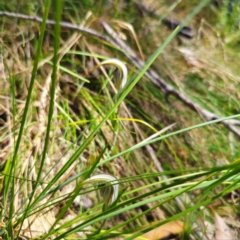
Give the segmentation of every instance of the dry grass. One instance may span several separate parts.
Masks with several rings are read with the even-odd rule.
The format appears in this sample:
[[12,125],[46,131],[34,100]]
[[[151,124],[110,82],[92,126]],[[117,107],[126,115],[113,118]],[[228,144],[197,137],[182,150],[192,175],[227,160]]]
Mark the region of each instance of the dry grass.
[[[71,73],[59,69],[55,97],[55,104],[50,135],[50,140],[42,174],[42,181],[35,194],[37,196],[66,163],[109,110],[114,100],[114,89],[107,83],[108,79],[112,79],[113,71],[111,67],[102,67],[90,72],[101,60],[96,55],[124,60],[132,76],[137,71],[136,66],[119,51],[100,39],[62,27],[59,54],[59,64],[76,74],[87,78],[91,83],[85,83]],[[224,36],[224,30],[217,26],[217,22],[208,16],[214,13],[217,17],[217,10],[212,6],[213,10],[203,11],[194,18],[190,25],[194,30],[195,36],[192,40],[178,36],[168,45],[151,67],[171,85],[206,109],[218,115],[225,116],[239,113],[239,69],[236,65],[239,56],[229,42],[234,33]],[[140,188],[140,190],[122,198],[124,200],[147,193],[157,187],[141,188],[160,179],[177,175],[173,170],[203,167],[209,168],[230,163],[239,157],[237,138],[222,125],[215,125],[187,132],[150,145],[118,157],[97,169],[94,173],[104,172],[112,175],[119,179],[145,174],[171,170],[171,174],[149,178],[144,178],[134,181],[129,180],[120,186],[128,191]],[[57,186],[91,166],[101,154],[100,162],[135,145],[155,132],[143,123],[147,123],[153,128],[160,130],[173,123],[178,123],[172,129],[181,129],[203,122],[203,118],[188,108],[174,97],[170,97],[167,102],[160,90],[144,77],[131,92],[121,105],[118,114],[119,120],[108,120],[102,127],[100,132],[92,140],[83,154],[53,186]],[[11,159],[22,116],[29,85],[39,32],[39,24],[23,20],[0,17],[1,28],[0,41],[2,51],[0,59],[0,162],[3,170],[6,162]],[[27,199],[33,191],[43,150],[47,125],[52,68],[50,62],[53,58],[53,38],[52,25],[46,31],[36,78],[23,136],[17,158],[15,177],[16,194],[8,199],[14,199],[14,212],[17,218],[28,203]],[[109,17],[100,14],[105,10],[90,9],[94,12],[81,11],[81,22],[67,7],[63,15],[63,20],[105,33],[97,21],[103,17],[140,57],[144,60],[159,46],[170,32],[168,28],[136,7],[129,10],[134,16],[125,16],[126,3],[122,2],[118,12],[118,22],[114,18],[115,3],[109,9]],[[38,203],[32,216],[24,220],[22,230],[20,235],[31,239],[48,232],[70,193],[76,188],[77,180],[63,187]],[[128,224],[124,230],[131,231],[153,221],[163,220],[186,209],[187,205],[197,196],[198,191],[174,199],[167,204],[151,211]],[[95,191],[76,199],[56,227],[78,216],[81,211],[97,212],[101,208],[92,209],[98,202]],[[194,7],[187,1],[183,1],[169,12],[169,5],[162,1],[158,2],[143,1],[144,4],[156,8],[156,13],[183,20],[187,12],[191,12]],[[155,201],[120,215],[113,220],[107,222],[106,227],[110,228],[125,221],[131,217],[153,207],[161,201]],[[198,235],[197,229],[207,226],[203,216],[192,213],[193,220],[185,220],[186,225],[197,219],[198,224],[192,236]],[[228,196],[221,200],[220,206],[229,206],[232,197]],[[2,209],[1,220],[3,225],[7,224],[8,220]],[[71,236],[76,239],[85,238],[82,232]],[[69,53],[69,51],[80,51],[90,56]],[[224,213],[228,222],[232,218],[226,209]],[[212,219],[210,211],[206,210],[203,214]],[[87,229],[88,232],[99,227],[97,225]],[[139,119],[141,123],[124,119]],[[14,84],[14,96],[11,89],[10,84]],[[231,224],[234,232],[239,228]],[[4,175],[0,185],[3,189]],[[15,226],[14,232],[18,231],[19,226]],[[130,20],[125,20],[124,16]]]

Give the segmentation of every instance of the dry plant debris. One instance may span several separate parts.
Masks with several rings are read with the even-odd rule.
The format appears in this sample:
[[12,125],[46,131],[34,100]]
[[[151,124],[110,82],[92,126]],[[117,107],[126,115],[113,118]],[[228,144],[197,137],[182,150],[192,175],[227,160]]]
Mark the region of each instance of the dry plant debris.
[[[229,112],[238,113],[238,108],[232,110],[230,102],[239,98],[237,70],[231,68],[230,54],[222,37],[209,21],[198,15],[197,20],[202,19],[198,23],[183,27],[176,41],[170,44],[153,65],[145,73],[146,79],[141,80],[121,105],[117,116],[103,125],[99,134],[94,137],[83,154],[54,185],[56,188],[95,163],[96,159],[101,156],[100,162],[112,155],[125,150],[139,142],[147,140],[153,129],[157,129],[159,135],[167,131],[196,124],[200,121],[209,121],[226,116]],[[162,18],[162,24],[170,28],[162,33],[154,35],[150,45],[143,40],[155,30],[154,25],[158,19],[169,13],[165,8],[153,11],[159,3],[155,3],[135,1],[135,7],[143,13],[142,26],[148,26],[140,30],[133,24],[122,19],[114,19],[98,16],[90,11],[86,12],[80,24],[68,14],[60,24],[63,32],[59,52],[59,68],[55,98],[55,105],[49,147],[43,171],[43,180],[35,194],[39,194],[68,161],[96,125],[102,120],[114,99],[116,91],[112,77],[119,74],[109,66],[94,69],[102,61],[101,57],[123,59],[131,73],[136,73],[144,67],[149,54],[155,50],[158,42],[164,39],[164,35],[177,27],[182,22],[175,17],[184,13],[184,2],[173,17]],[[239,154],[235,136],[240,137],[240,120],[230,119],[223,121],[214,129],[195,130],[175,138],[145,146],[126,156],[121,156],[100,167],[94,174],[109,174],[123,180],[122,187],[129,189],[130,196],[122,195],[124,200],[150,191],[143,186],[162,180],[169,184],[174,183],[169,178],[178,169],[183,170],[194,167],[209,167],[230,163]],[[3,27],[0,42],[3,52],[0,57],[0,166],[4,166],[14,150],[15,135],[19,128],[28,90],[34,56],[34,40],[38,35],[39,27],[38,23],[42,23],[42,17],[0,10],[0,20]],[[26,206],[28,197],[33,189],[43,148],[46,129],[52,69],[53,51],[51,29],[56,23],[52,19],[47,19],[48,30],[43,47],[43,57],[38,66],[38,72],[23,138],[20,148],[16,186],[17,192],[14,199],[14,208],[19,215]],[[68,198],[77,186],[77,181],[73,181],[51,193],[36,206],[34,214],[24,220],[21,236],[27,238],[34,238],[48,232]],[[140,228],[148,223],[166,219],[184,210],[199,193],[197,189],[194,193],[178,196],[165,206],[156,207],[161,201],[149,203],[119,216],[104,225],[106,229],[126,221],[137,214],[147,213],[127,225],[131,229]],[[236,230],[240,226],[231,224],[230,218],[224,218],[214,211],[213,218],[206,208],[203,213],[215,221],[205,221],[196,213],[192,239],[197,235],[204,239],[214,236],[216,240],[223,238],[234,239],[229,225]],[[98,204],[96,193],[92,191],[82,197],[78,196],[56,227],[73,219],[82,220],[79,214],[80,209],[91,212],[92,207]],[[148,239],[163,239],[173,234],[175,237],[184,236],[189,219],[178,221],[173,221],[156,228],[141,236]],[[223,106],[211,102],[217,94],[229,97],[229,102]],[[87,238],[89,233],[102,224],[86,228],[86,235],[82,232],[73,234],[73,238]],[[10,77],[15,78],[15,103],[11,105]],[[145,177],[123,181],[128,178],[149,173],[158,173],[149,179]],[[7,218],[2,218],[0,227],[4,228]],[[219,61],[219,55],[223,56],[225,66]],[[10,21],[16,21],[16,26],[10,25]],[[1,189],[4,177],[0,176]],[[160,186],[154,185],[149,190],[153,190]],[[73,52],[85,52],[79,56]],[[230,148],[225,151],[226,141]],[[76,220],[71,227],[78,226]],[[12,231],[17,233],[19,225]],[[221,205],[230,200],[225,198]],[[119,129],[113,129],[119,122]],[[174,172],[166,174],[166,169]],[[202,229],[212,229],[208,233]],[[220,112],[221,107],[228,110]],[[133,190],[141,188],[138,193]],[[109,81],[111,86],[105,87]],[[189,39],[183,40],[181,36]]]

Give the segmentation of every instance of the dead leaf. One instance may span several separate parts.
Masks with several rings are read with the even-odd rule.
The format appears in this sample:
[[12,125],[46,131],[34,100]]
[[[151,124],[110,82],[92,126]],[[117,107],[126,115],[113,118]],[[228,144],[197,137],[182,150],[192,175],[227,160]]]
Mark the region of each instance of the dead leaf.
[[30,217],[25,219],[23,224],[24,234],[25,237],[34,238],[36,238],[41,235],[48,232],[52,225],[55,221],[56,220],[54,216],[53,212],[48,212],[44,215],[38,216],[37,217],[33,216]]
[[225,222],[223,218],[219,216],[217,212],[213,211],[214,215],[215,229],[215,234],[216,240],[232,240],[233,238],[231,234],[230,229]]
[[171,221],[146,233],[137,238],[136,240],[146,239],[149,240],[159,240],[164,239],[171,235],[179,235],[184,229],[184,223],[181,221]]
[[[133,36],[139,51],[140,55],[143,61],[144,59],[144,58],[140,43],[139,42],[138,38],[132,25],[126,22],[118,20],[114,20],[114,22],[118,24],[118,25],[124,29],[128,30],[132,35]],[[126,39],[127,38],[125,34],[125,39],[123,37],[123,40],[126,40]],[[124,33],[119,34],[121,35]]]

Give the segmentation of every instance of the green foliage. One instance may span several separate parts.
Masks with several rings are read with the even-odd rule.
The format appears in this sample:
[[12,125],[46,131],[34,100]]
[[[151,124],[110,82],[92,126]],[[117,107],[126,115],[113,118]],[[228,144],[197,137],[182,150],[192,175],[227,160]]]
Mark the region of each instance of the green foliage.
[[[240,58],[235,51],[237,32],[239,28],[239,7],[236,1],[230,8],[226,0],[218,10],[207,0],[195,1],[182,1],[172,4],[167,1],[161,1],[154,7],[160,17],[148,15],[133,1],[51,1],[5,1],[0,4],[0,10],[39,16],[43,18],[42,24],[0,16],[2,35],[1,49],[6,77],[1,99],[9,99],[10,104],[3,109],[11,113],[9,119],[0,121],[0,146],[3,150],[7,140],[12,142],[11,151],[1,165],[1,176],[0,181],[2,208],[0,212],[1,237],[5,239],[18,239],[26,237],[33,239],[110,239],[121,236],[125,239],[133,239],[157,227],[179,219],[185,223],[181,239],[197,237],[196,227],[203,228],[202,222],[207,221],[212,224],[213,220],[207,207],[239,188],[239,156],[238,139],[220,122],[239,118],[239,69],[231,63]],[[59,26],[62,20],[103,32],[99,23],[102,17],[125,39],[127,44],[146,59],[144,66],[137,71],[132,62],[125,57],[123,50],[112,45],[104,40]],[[169,96],[143,76],[152,67],[165,81],[204,109],[223,117],[207,121],[180,102],[177,96]],[[116,62],[105,65],[105,61],[112,58],[122,60],[129,71],[127,84],[121,89],[119,78],[124,75]],[[185,43],[178,33],[191,22],[198,31],[196,38]],[[181,16],[181,23],[177,28],[169,30],[162,24],[171,15]],[[85,208],[75,204],[78,197],[92,200],[93,204]],[[97,181],[93,176],[104,176],[111,173],[118,181]],[[218,24],[202,19],[213,13],[219,18]],[[120,187],[116,200],[111,202],[115,184]],[[45,24],[48,18],[56,20],[54,25]],[[38,219],[46,224],[42,230],[37,223]],[[153,135],[175,121],[175,125]],[[183,48],[190,50],[193,54],[189,56]],[[225,37],[229,40],[228,44],[224,45]],[[238,213],[238,205],[233,210]],[[35,236],[36,228],[40,233]]]
[[234,32],[239,30],[239,20],[240,22],[239,14],[240,6],[238,1],[237,1],[231,0],[233,1],[223,1],[223,3],[220,10],[219,18],[220,22],[220,26],[221,26],[225,29],[226,33],[226,34],[230,34]]

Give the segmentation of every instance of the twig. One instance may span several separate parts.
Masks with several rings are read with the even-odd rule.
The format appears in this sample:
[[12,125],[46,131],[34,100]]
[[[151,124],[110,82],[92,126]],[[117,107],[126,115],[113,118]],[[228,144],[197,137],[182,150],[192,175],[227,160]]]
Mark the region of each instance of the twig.
[[[158,15],[158,13],[154,11],[154,10],[142,3],[138,1],[134,1],[137,6],[143,11],[147,13],[155,18],[160,19],[163,23],[165,25],[169,28],[171,29],[175,29],[176,27],[180,25],[180,22],[176,20],[172,19],[165,18],[162,16]],[[184,26],[179,32],[178,34],[184,37],[189,39],[193,38],[195,34],[194,33],[192,29],[188,26]]]
[[[101,39],[106,41],[112,44],[114,44],[111,39],[94,30],[89,28],[85,28],[80,26],[69,23],[70,22],[61,21],[60,24],[61,27],[64,27],[69,29],[74,30],[80,31],[94,36]],[[3,16],[13,18],[18,18],[24,20],[30,21],[34,21],[40,23],[42,23],[42,18],[36,16],[32,16],[18,13],[14,13],[10,12],[0,11],[0,16]],[[55,25],[55,22],[56,21],[47,19],[46,24],[49,25]]]
[[[165,82],[155,71],[150,68],[145,72],[145,74],[156,86],[160,88],[160,89],[167,98],[170,94],[174,96],[181,101],[192,110],[196,111],[197,112],[207,121],[209,121],[221,118],[221,117],[203,108],[202,107],[180,92],[176,90],[170,85]],[[103,21],[102,25],[107,33],[113,38],[115,42],[115,46],[116,46],[124,50],[124,54],[140,69],[144,68],[145,62],[141,60],[133,50],[125,44],[125,42],[121,40],[117,34],[107,23]],[[233,125],[240,125],[240,121],[236,120],[225,120],[221,122],[231,131],[239,137],[240,137],[240,131]]]
[[[88,28],[80,27],[71,23],[62,21],[64,22],[60,22],[61,26],[66,28],[83,32],[89,34],[105,41],[122,50],[126,57],[130,59],[139,69],[142,69],[145,64],[130,47],[127,46],[124,41],[120,39],[120,38],[117,34],[106,22],[102,21],[101,23],[105,30],[112,38],[112,39],[92,29]],[[180,92],[176,90],[170,85],[165,82],[155,71],[150,68],[144,74],[162,91],[165,96],[173,95],[187,106],[192,110],[198,113],[207,121],[221,118],[221,117],[205,109]],[[31,16],[23,14],[0,11],[0,16],[3,16],[17,18],[25,20],[34,21],[41,23],[42,22],[42,18],[35,16]],[[240,131],[234,126],[240,126],[240,120],[225,120],[220,123],[225,125],[229,130],[239,137],[240,137]],[[55,21],[51,20],[47,20],[47,25],[54,25]]]

